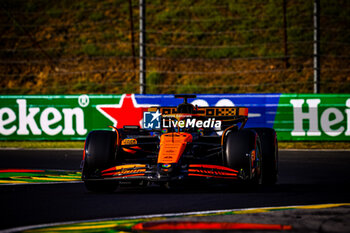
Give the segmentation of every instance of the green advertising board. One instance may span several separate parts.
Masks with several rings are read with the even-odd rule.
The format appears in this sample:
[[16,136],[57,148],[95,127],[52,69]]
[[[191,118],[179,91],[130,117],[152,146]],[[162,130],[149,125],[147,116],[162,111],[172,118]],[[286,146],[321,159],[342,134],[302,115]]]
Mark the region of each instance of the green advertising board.
[[97,105],[106,104],[115,104],[120,102],[120,95],[50,95],[46,96],[42,95],[31,95],[29,96],[0,96],[1,103],[0,112],[0,140],[84,140],[89,131],[97,129],[106,129],[112,122],[102,114],[95,114]]
[[[108,126],[124,127],[122,125],[138,125],[142,128],[143,112],[151,106],[177,106],[183,100],[175,99],[173,95],[139,95],[135,94],[111,95],[87,95],[28,95],[20,96],[14,95],[0,96],[0,140],[84,140],[89,132],[93,130],[104,129],[112,130]],[[201,106],[240,106],[249,108],[247,127],[273,127],[277,132],[279,141],[350,141],[350,94],[218,94],[201,94],[190,102],[196,105]]]
[[279,140],[290,141],[350,141],[350,94],[282,94],[280,97],[276,114],[273,127],[278,133]]

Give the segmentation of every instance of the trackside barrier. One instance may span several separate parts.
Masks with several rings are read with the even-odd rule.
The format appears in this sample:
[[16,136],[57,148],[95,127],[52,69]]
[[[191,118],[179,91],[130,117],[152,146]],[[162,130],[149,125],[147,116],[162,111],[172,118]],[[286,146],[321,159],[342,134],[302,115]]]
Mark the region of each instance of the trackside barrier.
[[[181,103],[182,99],[176,99],[171,95],[150,95],[124,94],[122,95],[7,95],[0,96],[0,140],[84,140],[89,131],[97,129],[108,129],[109,124],[119,127],[125,125],[142,125],[143,113],[148,106],[176,106]],[[249,108],[249,119],[246,127],[273,127],[277,132],[279,141],[350,141],[350,94],[222,94],[199,94],[196,98],[188,101],[199,106],[240,106]]]

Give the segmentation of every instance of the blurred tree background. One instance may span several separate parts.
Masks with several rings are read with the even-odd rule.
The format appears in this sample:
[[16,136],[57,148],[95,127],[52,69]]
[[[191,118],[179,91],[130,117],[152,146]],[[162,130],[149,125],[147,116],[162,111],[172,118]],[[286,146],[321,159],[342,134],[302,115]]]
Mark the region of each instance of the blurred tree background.
[[[313,93],[313,1],[293,0],[286,0],[286,27],[284,27],[283,0],[177,0],[147,0],[146,8],[147,93],[260,93],[273,92],[296,93]],[[139,93],[138,31],[139,25],[139,0],[131,0],[132,18],[129,13],[129,1],[123,0],[0,0],[0,94],[62,94],[85,93]],[[320,0],[321,93],[350,93],[350,0]],[[136,57],[132,56],[132,33],[134,33]],[[287,57],[285,53],[284,29],[287,33]],[[135,30],[131,32],[131,19]]]

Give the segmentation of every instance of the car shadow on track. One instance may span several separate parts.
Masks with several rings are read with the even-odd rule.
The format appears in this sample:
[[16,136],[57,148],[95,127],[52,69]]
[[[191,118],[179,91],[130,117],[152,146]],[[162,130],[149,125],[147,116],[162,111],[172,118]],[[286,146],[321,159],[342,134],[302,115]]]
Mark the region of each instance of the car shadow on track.
[[350,197],[350,192],[348,188],[350,184],[326,184],[322,185],[318,184],[285,184],[265,185],[253,186],[240,184],[232,185],[216,184],[218,185],[188,185],[164,186],[156,185],[144,187],[134,186],[124,186],[120,187],[111,194],[115,194],[175,194],[195,194],[204,193],[211,194],[224,193],[241,194],[245,193],[272,194],[280,193],[281,194],[285,193],[304,194],[314,194],[316,193],[325,195],[348,194]]

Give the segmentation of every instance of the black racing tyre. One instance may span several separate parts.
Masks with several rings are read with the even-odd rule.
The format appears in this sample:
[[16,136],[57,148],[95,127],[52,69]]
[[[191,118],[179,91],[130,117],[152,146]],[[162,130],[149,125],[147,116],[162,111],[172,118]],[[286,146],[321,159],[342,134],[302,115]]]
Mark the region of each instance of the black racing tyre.
[[263,184],[272,185],[276,183],[278,179],[278,145],[277,136],[275,130],[271,128],[251,128],[254,130],[258,133],[261,142],[263,162],[262,164],[263,174],[263,179],[262,177]]
[[116,146],[117,134],[112,131],[108,131],[99,130],[90,132],[86,139],[85,146],[85,156],[83,169],[82,174],[82,178],[84,181],[86,189],[93,192],[109,192],[113,191],[117,188],[118,184],[116,181],[98,180],[95,181],[90,179],[95,179],[100,177],[100,172],[105,169],[109,168],[116,164]]
[[[256,185],[261,183],[261,162],[260,143],[259,138],[256,132],[252,130],[243,129],[238,131],[230,132],[226,137],[225,149],[224,154],[224,165],[236,170],[240,171],[240,175],[242,175],[246,183]],[[250,155],[253,150],[255,150],[257,158],[253,164],[252,163],[252,159]],[[252,166],[256,168],[254,173],[252,173]]]

